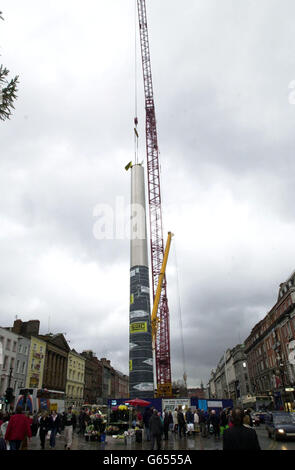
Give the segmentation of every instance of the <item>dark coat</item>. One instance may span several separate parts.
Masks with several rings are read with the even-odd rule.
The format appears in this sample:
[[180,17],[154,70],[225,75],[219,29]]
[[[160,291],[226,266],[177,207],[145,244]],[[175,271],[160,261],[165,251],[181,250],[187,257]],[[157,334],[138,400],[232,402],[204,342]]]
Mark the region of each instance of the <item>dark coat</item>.
[[169,426],[169,414],[167,413],[165,413],[164,420],[164,430],[168,430]]
[[74,413],[65,413],[63,417],[63,424],[64,426],[68,426],[72,425],[74,430],[76,426],[76,417]]
[[153,414],[151,417],[149,422],[149,426],[151,434],[157,435],[162,434],[163,426],[160,416]]
[[248,428],[242,425],[238,426],[234,425],[232,428],[224,430],[223,439],[223,450],[260,450],[260,447],[256,432],[254,429]]
[[46,434],[48,432],[49,428],[49,419],[50,418],[41,416],[40,420],[39,421],[39,430],[40,434]]
[[185,423],[185,421],[184,416],[182,411],[179,411],[177,415],[178,420],[178,424],[180,425],[184,425]]
[[226,426],[228,423],[228,418],[225,412],[223,410],[220,416],[220,425],[224,427],[226,427]]
[[187,411],[186,414],[186,422],[189,423],[194,424],[194,416],[192,412],[191,411]]
[[209,418],[209,423],[212,424],[214,428],[218,428],[220,424],[220,420],[219,416],[215,414],[211,414]]
[[54,431],[56,428],[57,432],[60,432],[61,426],[61,419],[59,415],[57,415],[55,420],[53,420],[52,414],[48,419],[48,424],[49,430]]
[[146,408],[143,414],[143,422],[145,426],[145,427],[149,427],[149,425],[150,419],[152,415],[153,414],[151,409],[150,408]]

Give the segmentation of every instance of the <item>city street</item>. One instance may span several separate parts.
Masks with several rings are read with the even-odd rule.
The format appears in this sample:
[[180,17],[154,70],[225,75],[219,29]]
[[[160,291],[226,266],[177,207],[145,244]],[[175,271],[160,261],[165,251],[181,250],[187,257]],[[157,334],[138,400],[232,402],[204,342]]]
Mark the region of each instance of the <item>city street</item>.
[[[150,443],[144,439],[142,443],[131,442],[127,442],[127,445],[124,444],[124,440],[118,441],[111,436],[107,436],[106,443],[92,442],[87,442],[84,437],[83,437],[74,432],[72,450],[150,450]],[[180,439],[173,434],[169,434],[169,441],[162,441],[162,447],[163,451],[168,450],[222,450],[222,439],[218,442],[211,436],[208,438],[202,438],[199,434],[195,436]],[[281,441],[276,441],[269,438],[263,424],[256,429],[261,449],[264,450],[295,450],[295,440]],[[29,450],[40,450],[40,442],[38,437],[33,437],[29,444]],[[64,450],[65,443],[63,434],[58,438],[56,440],[56,446],[55,450]],[[50,449],[48,440],[46,440],[46,450]]]

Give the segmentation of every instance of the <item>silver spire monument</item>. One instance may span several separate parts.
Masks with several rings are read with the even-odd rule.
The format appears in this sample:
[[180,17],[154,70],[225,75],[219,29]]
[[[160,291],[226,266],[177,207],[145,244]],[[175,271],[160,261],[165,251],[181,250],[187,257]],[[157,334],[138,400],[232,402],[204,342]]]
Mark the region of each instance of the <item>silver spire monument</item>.
[[152,345],[149,276],[146,218],[144,167],[140,164],[136,164],[131,167],[131,231],[130,254],[130,302],[129,333],[129,394],[130,398],[153,398],[154,394],[153,356]]

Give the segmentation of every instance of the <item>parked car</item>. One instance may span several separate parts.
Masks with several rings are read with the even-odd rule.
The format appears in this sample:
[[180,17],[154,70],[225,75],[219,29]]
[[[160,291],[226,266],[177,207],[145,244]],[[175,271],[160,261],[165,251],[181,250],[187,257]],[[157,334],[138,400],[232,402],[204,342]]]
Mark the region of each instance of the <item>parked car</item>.
[[268,433],[269,438],[273,437],[275,440],[288,438],[291,437],[295,437],[295,422],[294,417],[292,413],[284,412],[271,412],[267,414],[265,422],[265,427]]

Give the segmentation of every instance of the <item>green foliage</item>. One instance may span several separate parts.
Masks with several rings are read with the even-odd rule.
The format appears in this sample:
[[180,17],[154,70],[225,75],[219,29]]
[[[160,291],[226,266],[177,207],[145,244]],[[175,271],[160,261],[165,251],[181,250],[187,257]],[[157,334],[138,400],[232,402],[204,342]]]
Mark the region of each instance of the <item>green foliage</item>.
[[[8,79],[9,71],[7,68],[0,64],[0,120],[5,121],[3,120],[9,119],[12,114],[12,110],[14,109],[14,103],[17,97],[17,91],[18,91],[17,87],[19,76],[16,76],[12,79]],[[3,19],[2,14],[0,11],[0,19],[4,20]]]

